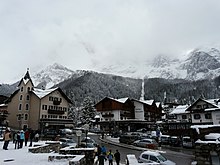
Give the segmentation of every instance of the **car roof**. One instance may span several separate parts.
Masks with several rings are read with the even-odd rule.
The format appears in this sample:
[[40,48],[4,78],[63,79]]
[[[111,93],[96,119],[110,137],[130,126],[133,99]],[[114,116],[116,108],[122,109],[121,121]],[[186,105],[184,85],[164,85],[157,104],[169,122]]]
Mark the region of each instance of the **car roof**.
[[146,138],[140,140],[145,140],[154,141],[154,139]]
[[152,151],[145,151],[141,153],[142,154],[140,155],[145,154],[156,156],[160,155],[160,153]]

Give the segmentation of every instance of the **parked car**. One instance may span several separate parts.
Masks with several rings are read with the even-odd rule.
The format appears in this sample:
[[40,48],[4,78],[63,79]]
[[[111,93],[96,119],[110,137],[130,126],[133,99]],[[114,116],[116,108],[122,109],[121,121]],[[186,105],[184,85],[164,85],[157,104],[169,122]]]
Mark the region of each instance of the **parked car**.
[[138,160],[139,163],[148,163],[149,161],[149,160],[153,162],[160,163],[160,165],[176,165],[176,163],[171,161],[172,160],[169,160],[161,154],[158,152],[149,151],[145,151],[141,153]]
[[161,165],[158,163],[154,162],[150,160],[146,161],[148,162],[142,163],[138,163],[138,161],[135,155],[133,154],[128,154],[126,157],[126,165],[134,165],[138,164],[143,165]]
[[119,137],[119,141],[120,143],[131,144],[135,141],[138,140],[138,136],[125,134],[123,135],[122,135]]
[[160,140],[161,140],[161,144],[164,145],[168,145],[170,142],[170,135],[161,135]]
[[171,136],[170,139],[170,146],[179,147],[180,147],[182,143],[181,142],[180,138],[176,136]]
[[206,135],[205,136],[205,141],[218,141],[219,143],[220,139],[220,133],[210,133]]
[[60,138],[59,141],[61,142],[61,146],[64,147],[70,146],[75,147],[76,147],[77,143],[72,139],[64,138]]
[[55,130],[51,129],[46,129],[48,130],[44,130],[42,137],[45,138],[50,139],[54,139],[58,134],[59,133]]
[[133,141],[133,145],[140,147],[142,147],[152,149],[157,149],[158,147],[158,143],[153,139],[140,139],[142,140],[138,140],[134,142]]
[[[81,146],[87,146],[85,145],[89,146],[88,145],[92,146],[92,145],[96,147],[97,145],[97,143],[95,142],[96,141],[89,137],[85,137],[83,138],[82,138],[81,142]],[[89,147],[88,146],[88,148],[89,148]],[[90,146],[90,148],[91,148],[91,147]]]
[[182,139],[182,146],[186,148],[193,148],[194,146],[192,139],[188,136],[184,136]]

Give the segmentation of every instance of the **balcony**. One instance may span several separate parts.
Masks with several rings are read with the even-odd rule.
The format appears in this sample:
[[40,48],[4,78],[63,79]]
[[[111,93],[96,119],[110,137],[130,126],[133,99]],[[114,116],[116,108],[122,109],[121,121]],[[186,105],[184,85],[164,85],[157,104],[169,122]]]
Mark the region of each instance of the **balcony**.
[[53,103],[55,105],[60,105],[61,101],[62,100],[54,100]]
[[65,112],[66,111],[60,110],[48,109],[48,114],[56,114],[63,115]]

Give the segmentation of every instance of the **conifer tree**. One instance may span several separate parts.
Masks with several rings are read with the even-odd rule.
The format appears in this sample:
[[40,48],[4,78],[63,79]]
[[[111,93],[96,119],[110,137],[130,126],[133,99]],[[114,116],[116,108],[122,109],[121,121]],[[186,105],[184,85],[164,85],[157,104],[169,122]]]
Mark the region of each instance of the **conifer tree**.
[[96,111],[95,110],[93,102],[90,97],[86,97],[83,102],[82,105],[82,123],[85,124],[90,124],[93,119],[94,119]]

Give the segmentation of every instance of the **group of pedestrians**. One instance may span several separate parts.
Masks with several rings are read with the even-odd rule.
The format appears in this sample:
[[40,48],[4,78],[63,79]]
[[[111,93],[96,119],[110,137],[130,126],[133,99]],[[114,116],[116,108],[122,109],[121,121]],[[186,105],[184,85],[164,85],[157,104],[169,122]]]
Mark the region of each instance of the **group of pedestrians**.
[[30,147],[32,146],[32,144],[34,138],[36,142],[37,141],[39,140],[39,134],[34,132],[33,130],[26,130],[25,132],[22,130],[13,132],[13,135],[12,132],[11,133],[10,128],[6,128],[3,138],[4,142],[3,147],[4,150],[8,150],[8,145],[12,138],[14,144],[14,148],[17,149],[23,148],[23,145],[27,146],[28,141],[30,140],[29,148]]
[[109,164],[109,165],[113,165],[113,160],[115,160],[116,164],[117,165],[121,164],[120,163],[120,154],[118,150],[117,149],[115,153],[113,153],[111,149],[107,152],[107,150],[103,144],[103,146],[99,146],[99,144],[97,148],[97,153],[99,165],[104,165],[104,162],[108,160]]

